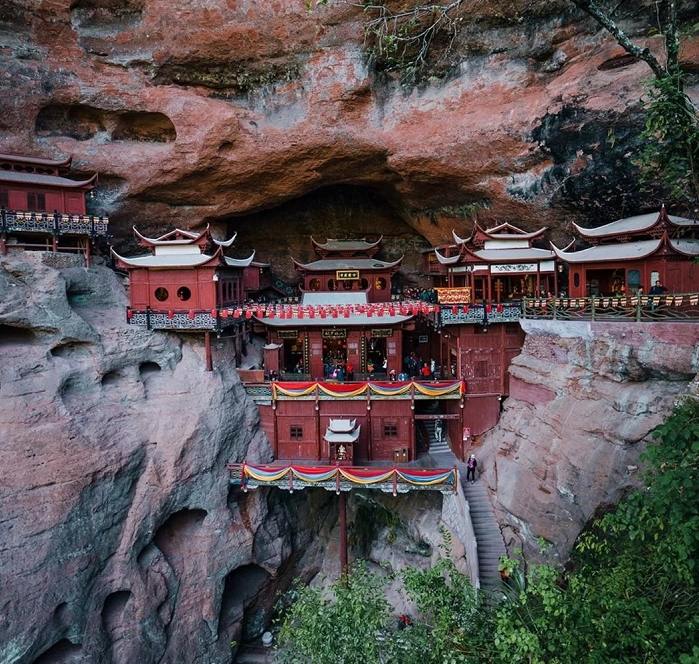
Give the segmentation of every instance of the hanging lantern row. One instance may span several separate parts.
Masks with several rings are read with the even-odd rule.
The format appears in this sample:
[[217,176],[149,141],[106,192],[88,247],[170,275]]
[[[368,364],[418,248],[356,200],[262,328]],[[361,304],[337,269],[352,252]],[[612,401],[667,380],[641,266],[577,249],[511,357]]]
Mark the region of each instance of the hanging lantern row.
[[[437,312],[441,308],[437,305],[421,302],[405,302],[397,305],[393,303],[381,304],[353,305],[316,305],[312,306],[298,305],[246,305],[232,309],[223,309],[219,312],[222,318],[244,318],[249,319],[254,316],[258,318],[301,319],[306,318],[312,319],[317,318],[348,318],[353,315],[363,315],[370,317],[397,316],[415,316],[421,313],[425,315]],[[218,310],[212,310],[211,314],[215,319],[218,315]]]

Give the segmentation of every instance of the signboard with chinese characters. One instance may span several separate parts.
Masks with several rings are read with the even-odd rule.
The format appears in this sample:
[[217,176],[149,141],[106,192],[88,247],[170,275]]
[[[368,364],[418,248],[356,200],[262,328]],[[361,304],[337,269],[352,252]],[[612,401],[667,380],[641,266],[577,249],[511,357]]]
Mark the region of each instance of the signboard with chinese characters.
[[471,287],[459,287],[457,288],[436,288],[438,296],[438,302],[441,304],[454,304],[471,303]]
[[375,338],[384,338],[393,336],[393,328],[375,328],[371,330],[371,336]]
[[360,276],[359,270],[336,270],[336,280],[358,280]]
[[347,334],[347,330],[345,329],[324,328],[322,331],[322,338],[327,339],[337,339],[346,338]]
[[291,339],[295,340],[299,338],[299,333],[297,329],[287,329],[283,330],[277,330],[277,334],[278,338],[283,339]]

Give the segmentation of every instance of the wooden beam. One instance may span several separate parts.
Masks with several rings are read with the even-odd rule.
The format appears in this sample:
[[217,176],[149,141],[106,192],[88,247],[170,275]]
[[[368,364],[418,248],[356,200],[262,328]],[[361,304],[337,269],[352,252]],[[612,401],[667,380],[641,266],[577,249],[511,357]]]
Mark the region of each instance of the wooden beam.
[[211,338],[211,333],[207,330],[205,333],[205,356],[206,366],[205,371],[209,372],[213,371],[212,361]]

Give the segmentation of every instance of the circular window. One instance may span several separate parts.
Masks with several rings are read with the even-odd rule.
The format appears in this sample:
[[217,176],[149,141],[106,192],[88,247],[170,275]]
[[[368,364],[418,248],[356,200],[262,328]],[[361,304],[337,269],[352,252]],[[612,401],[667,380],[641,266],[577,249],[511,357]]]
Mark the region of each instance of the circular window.
[[367,290],[369,287],[369,283],[367,279],[366,278],[362,278],[360,281],[360,289],[363,290]]
[[335,280],[331,279],[328,282],[328,290],[331,291],[335,291],[337,288],[337,284]]
[[375,280],[375,289],[378,290],[383,290],[385,289],[387,284],[386,279],[380,277]]
[[191,293],[190,289],[184,286],[180,287],[177,291],[177,295],[178,299],[182,301],[186,301],[190,299],[191,297]]
[[321,283],[320,285],[320,281],[318,278],[314,278],[310,280],[309,285],[311,291],[320,291]]
[[155,290],[155,295],[156,299],[162,302],[163,301],[167,300],[169,296],[169,293],[167,289],[163,287],[160,287]]

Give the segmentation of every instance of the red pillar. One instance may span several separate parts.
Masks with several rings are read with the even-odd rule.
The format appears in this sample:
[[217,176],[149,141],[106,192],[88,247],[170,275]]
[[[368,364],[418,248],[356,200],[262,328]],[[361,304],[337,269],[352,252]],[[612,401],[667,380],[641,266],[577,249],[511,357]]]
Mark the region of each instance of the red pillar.
[[205,345],[206,371],[210,373],[213,369],[212,362],[211,339],[211,333],[207,331],[205,334]]
[[345,576],[347,573],[348,560],[347,539],[347,526],[346,503],[345,491],[341,491],[339,497],[339,516],[340,538],[340,560],[341,576]]

